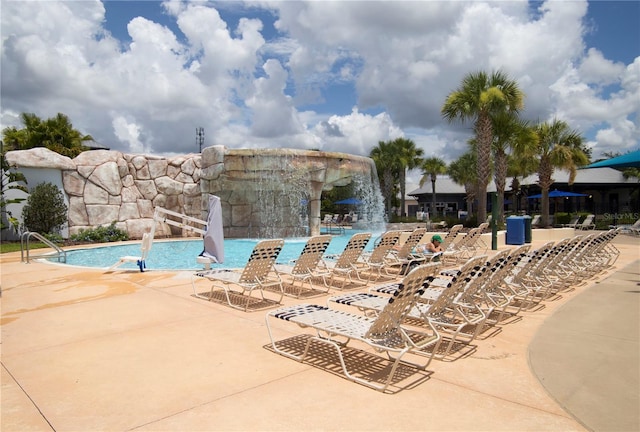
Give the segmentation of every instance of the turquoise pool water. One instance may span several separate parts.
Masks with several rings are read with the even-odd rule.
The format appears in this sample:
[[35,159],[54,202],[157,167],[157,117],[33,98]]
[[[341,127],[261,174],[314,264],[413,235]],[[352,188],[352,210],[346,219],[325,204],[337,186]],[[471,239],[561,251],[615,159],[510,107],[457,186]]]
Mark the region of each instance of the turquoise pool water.
[[[146,263],[147,270],[194,270],[203,269],[202,265],[196,262],[196,258],[203,250],[203,243],[202,239],[186,240],[164,240],[156,239],[147,258]],[[108,245],[67,251],[67,265],[100,268],[108,268],[119,260],[123,256],[140,256],[140,243],[133,243]],[[221,264],[213,264],[211,268],[235,268],[244,267],[254,247],[260,241],[256,239],[225,239],[225,262]],[[277,260],[278,263],[285,263],[298,257],[308,239],[304,238],[285,239],[285,245]],[[327,254],[337,254],[341,253],[351,236],[362,231],[348,230],[344,235],[334,235],[327,250]],[[137,269],[136,263],[125,263],[118,268],[124,269]],[[372,249],[375,240],[379,235],[374,232],[366,250]]]

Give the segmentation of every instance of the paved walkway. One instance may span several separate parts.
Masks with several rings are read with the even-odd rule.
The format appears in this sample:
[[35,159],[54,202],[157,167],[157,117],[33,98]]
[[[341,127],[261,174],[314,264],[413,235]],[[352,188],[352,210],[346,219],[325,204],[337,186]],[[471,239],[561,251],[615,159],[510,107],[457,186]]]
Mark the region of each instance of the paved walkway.
[[[546,320],[531,343],[529,350],[530,363],[533,371],[547,390],[564,408],[589,429],[596,431],[640,431],[640,259],[635,261],[586,289],[571,301],[564,304],[550,317]],[[640,249],[636,249],[636,258],[640,258]]]
[[[576,289],[538,311],[522,313],[520,318],[482,336],[466,356],[432,362],[427,373],[403,368],[401,380],[393,383],[392,394],[383,394],[349,381],[332,372],[339,366],[331,353],[317,352],[315,364],[296,362],[271,352],[263,312],[246,313],[193,297],[189,272],[122,272],[106,274],[101,271],[38,263],[21,264],[18,254],[0,255],[2,286],[1,431],[54,431],[353,430],[559,431],[620,430],[638,423],[638,405],[623,404],[614,396],[621,391],[638,398],[637,373],[634,389],[632,369],[638,370],[638,286],[605,291],[607,284],[618,287],[618,280],[637,279],[639,244],[620,237],[615,241],[622,252],[616,268],[600,278],[600,283]],[[613,328],[613,338],[600,326],[592,330],[581,324],[579,333],[561,317],[585,296],[603,296],[580,307],[583,318],[606,305],[627,304],[628,315],[615,311],[624,330],[635,326],[635,333],[624,334]],[[600,369],[588,374],[611,379],[608,386],[592,387],[598,380],[568,375],[578,364],[595,358],[601,358]],[[574,335],[564,343],[549,343],[547,325]],[[293,338],[300,330],[284,323],[274,329],[278,340]],[[617,413],[594,424],[593,402],[605,413]],[[603,347],[602,339],[620,342],[613,349]],[[619,370],[629,370],[628,379],[618,380]],[[622,365],[606,358],[625,357]],[[364,362],[373,358],[365,354],[359,359]],[[598,399],[585,398],[596,391]],[[286,298],[286,305],[300,302]],[[324,304],[323,297],[312,302]],[[635,350],[636,356],[622,354]]]

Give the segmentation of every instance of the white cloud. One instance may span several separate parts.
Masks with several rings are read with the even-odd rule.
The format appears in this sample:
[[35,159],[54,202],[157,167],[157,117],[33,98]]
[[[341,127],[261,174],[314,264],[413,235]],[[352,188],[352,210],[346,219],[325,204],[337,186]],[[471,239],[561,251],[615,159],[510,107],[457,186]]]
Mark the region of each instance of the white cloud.
[[355,107],[351,114],[346,116],[331,116],[325,121],[317,124],[314,128],[314,134],[321,138],[322,146],[320,150],[351,153],[361,155],[368,155],[371,148],[381,141],[393,140],[403,135],[402,131],[394,124],[388,114],[384,113],[373,116],[359,112]]
[[[556,110],[553,115],[566,121],[574,127],[582,131],[598,127],[595,138],[590,144],[593,148],[595,157],[605,152],[623,152],[636,148],[640,137],[640,127],[637,122],[640,109],[640,57],[636,58],[634,63],[625,68],[620,65],[604,60],[599,52],[591,50],[581,69],[571,69],[550,87],[554,94]],[[616,90],[611,92],[601,84],[616,85]]]
[[[2,99],[1,126],[18,125],[18,112],[34,112],[45,119],[63,111],[79,129],[94,136],[98,142],[115,149],[163,154],[196,151],[195,127],[205,127],[205,145],[219,144],[236,147],[276,147],[315,148],[365,155],[380,141],[408,136],[429,155],[436,154],[450,161],[465,151],[471,125],[444,122],[439,111],[447,94],[458,86],[464,74],[480,69],[502,69],[518,82],[526,95],[524,116],[533,121],[559,117],[587,133],[596,152],[623,151],[639,144],[638,118],[640,95],[640,56],[630,65],[613,62],[601,51],[585,46],[587,2],[581,1],[540,3],[537,11],[531,11],[529,2],[370,1],[218,3],[219,11],[207,3],[174,0],[149,4],[162,9],[175,26],[140,16],[128,22],[129,44],[116,40],[104,29],[105,7],[100,1],[3,2],[1,19],[2,51]],[[251,17],[225,22],[225,10],[233,10],[234,17],[248,12]]]
[[579,67],[580,74],[583,79],[595,84],[600,84],[605,85],[615,83],[624,72],[625,66],[620,63],[615,63],[606,59],[600,51],[594,48],[588,50],[587,56],[582,61]]
[[291,98],[283,93],[286,86],[287,73],[277,60],[271,59],[265,63],[264,68],[267,77],[260,77],[254,82],[255,92],[244,102],[252,111],[252,131],[255,136],[263,138],[276,138],[283,135],[294,135],[303,132],[303,127],[299,119]]
[[136,153],[145,153],[145,149],[143,144],[140,140],[141,133],[140,126],[122,117],[116,115],[112,122],[115,135],[117,136],[119,140],[128,144],[130,146],[126,150],[127,152]]

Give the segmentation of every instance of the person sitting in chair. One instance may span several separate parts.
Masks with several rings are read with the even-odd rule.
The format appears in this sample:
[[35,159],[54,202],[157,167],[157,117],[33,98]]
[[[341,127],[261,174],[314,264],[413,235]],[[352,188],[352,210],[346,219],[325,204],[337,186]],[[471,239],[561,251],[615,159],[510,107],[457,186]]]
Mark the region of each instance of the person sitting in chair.
[[442,244],[442,237],[439,235],[432,235],[431,242],[417,246],[416,249],[417,252],[426,253],[433,253],[442,252],[443,250],[441,246]]

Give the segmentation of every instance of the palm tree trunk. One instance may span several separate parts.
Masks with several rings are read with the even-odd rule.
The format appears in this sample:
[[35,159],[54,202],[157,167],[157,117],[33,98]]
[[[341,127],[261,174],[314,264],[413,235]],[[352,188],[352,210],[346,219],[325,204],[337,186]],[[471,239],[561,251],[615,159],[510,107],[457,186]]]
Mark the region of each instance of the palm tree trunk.
[[504,197],[506,186],[507,162],[507,156],[503,149],[496,150],[495,159],[495,167],[494,180],[496,185],[497,193],[498,216],[497,221],[504,222]]
[[400,170],[400,181],[401,203],[401,207],[400,216],[402,217],[406,216],[405,207],[406,182],[406,175],[405,170],[404,168]]
[[436,214],[436,198],[435,183],[436,183],[435,179],[433,179],[431,180],[432,186],[432,209],[431,219],[433,219]]
[[476,148],[477,167],[477,182],[478,187],[477,191],[478,207],[478,223],[484,222],[487,218],[487,186],[489,182],[490,172],[490,159],[492,135],[492,122],[488,113],[483,112],[479,114],[475,127],[478,140]]
[[539,185],[541,189],[541,224],[544,228],[549,226],[549,190],[554,180],[551,178],[553,170],[551,163],[548,157],[541,158],[538,175],[539,179]]
[[388,219],[391,220],[392,199],[393,189],[393,173],[389,170],[385,170],[383,174],[383,178],[384,188],[383,194],[386,199],[386,211]]
[[466,183],[468,184],[465,184],[465,188],[467,207],[467,215],[466,219],[468,220],[472,217],[473,213],[473,202],[475,198],[475,192],[474,194],[475,185],[470,183]]

